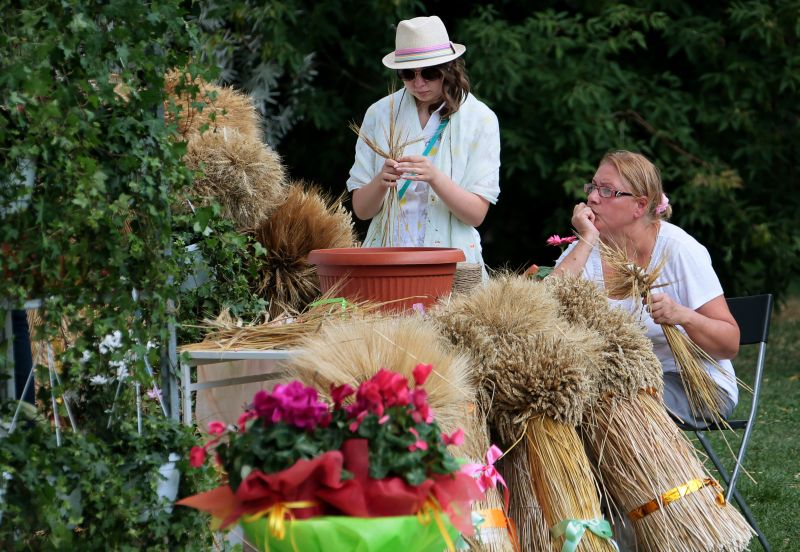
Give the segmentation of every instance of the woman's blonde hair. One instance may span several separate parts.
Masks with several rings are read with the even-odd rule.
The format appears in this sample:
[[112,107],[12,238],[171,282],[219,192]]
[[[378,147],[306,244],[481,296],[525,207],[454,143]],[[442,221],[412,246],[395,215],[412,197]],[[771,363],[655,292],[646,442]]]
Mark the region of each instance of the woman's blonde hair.
[[661,177],[659,169],[643,155],[623,150],[606,153],[599,164],[602,165],[608,163],[615,167],[623,180],[628,184],[633,194],[639,197],[646,197],[648,201],[647,210],[649,216],[654,219],[668,220],[673,210],[668,204],[659,213],[657,209],[662,202],[664,195]]

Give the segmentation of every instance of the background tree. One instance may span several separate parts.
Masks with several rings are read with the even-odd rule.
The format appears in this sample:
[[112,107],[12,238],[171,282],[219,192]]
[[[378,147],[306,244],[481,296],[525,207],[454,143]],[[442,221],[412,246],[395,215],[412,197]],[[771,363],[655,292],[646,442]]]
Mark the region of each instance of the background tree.
[[[234,82],[291,108],[283,139],[275,144],[293,175],[317,181],[335,192],[343,191],[356,141],[346,126],[349,120],[359,121],[368,106],[385,93],[394,77],[379,61],[394,45],[394,25],[402,18],[435,13],[444,19],[453,40],[467,45],[466,61],[475,94],[489,104],[500,117],[503,173],[500,202],[492,208],[481,230],[487,263],[518,268],[532,262],[548,264],[556,254],[543,246],[547,234],[568,232],[569,212],[603,152],[624,147],[645,153],[660,167],[675,210],[674,221],[706,243],[729,295],[769,291],[781,294],[798,271],[800,241],[794,222],[800,198],[793,192],[798,184],[800,53],[800,3],[794,0],[705,3],[648,0],[629,3],[565,1],[539,2],[536,7],[517,1],[448,3],[444,2],[317,2],[294,0],[289,4],[257,6],[242,1],[226,4],[228,15],[218,15],[217,24],[237,46],[224,46],[244,53],[226,58],[237,60]],[[282,74],[267,92],[259,92],[257,75],[266,67],[281,67]],[[235,43],[237,34],[246,32],[249,42]]]

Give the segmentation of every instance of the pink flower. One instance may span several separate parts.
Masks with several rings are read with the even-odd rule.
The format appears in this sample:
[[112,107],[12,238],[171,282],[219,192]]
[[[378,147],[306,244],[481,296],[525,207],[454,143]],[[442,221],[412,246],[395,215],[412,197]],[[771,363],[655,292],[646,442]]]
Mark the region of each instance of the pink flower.
[[442,435],[442,439],[445,445],[447,446],[451,445],[456,446],[460,446],[464,441],[464,433],[463,429],[459,428],[450,435],[444,434]]
[[147,391],[147,396],[150,398],[154,400],[158,400],[162,397],[162,393],[155,385],[151,390]]
[[361,423],[368,413],[368,411],[364,410],[358,414],[356,418],[349,426],[349,430],[352,432],[356,432]]
[[382,368],[370,379],[361,383],[356,393],[356,399],[354,403],[346,408],[349,417],[354,417],[364,411],[375,414],[381,418],[384,414],[386,409],[396,406],[405,406],[410,404],[410,395],[407,379],[400,374]]
[[324,425],[329,419],[327,405],[318,400],[318,392],[313,388],[307,387],[298,381],[294,381],[288,384],[277,385],[271,393],[261,390],[254,397],[254,409],[258,415],[268,423],[276,423],[282,421],[297,428],[313,430],[319,425]]
[[334,402],[334,408],[339,409],[345,399],[354,393],[354,389],[346,383],[338,386],[331,385],[331,397]]
[[427,402],[427,392],[421,388],[417,388],[412,393],[412,402],[414,406],[414,410],[411,414],[413,420],[417,423],[432,423],[434,418],[431,409]]
[[208,425],[208,430],[209,434],[217,436],[222,435],[225,431],[226,427],[224,423],[220,421],[211,421]]
[[662,193],[661,201],[658,205],[655,210],[657,214],[661,214],[664,213],[669,205],[669,200],[666,194]]
[[425,441],[420,439],[419,433],[417,432],[415,428],[410,428],[409,431],[416,438],[415,442],[407,447],[409,451],[413,452],[417,450],[427,450],[429,445]]
[[412,373],[417,386],[422,386],[425,382],[433,369],[433,366],[430,364],[417,364]]
[[388,415],[385,415],[379,419],[378,422],[379,425],[383,425],[388,422],[390,418],[389,417]]
[[206,449],[203,447],[193,446],[190,452],[190,465],[196,468],[200,467],[204,462],[206,458]]
[[244,432],[246,428],[246,424],[249,420],[257,417],[256,413],[252,410],[248,410],[239,415],[237,421],[237,425],[240,432]]
[[546,241],[547,245],[554,246],[558,246],[567,245],[572,243],[577,240],[577,236],[571,236],[562,238],[558,235],[552,235]]

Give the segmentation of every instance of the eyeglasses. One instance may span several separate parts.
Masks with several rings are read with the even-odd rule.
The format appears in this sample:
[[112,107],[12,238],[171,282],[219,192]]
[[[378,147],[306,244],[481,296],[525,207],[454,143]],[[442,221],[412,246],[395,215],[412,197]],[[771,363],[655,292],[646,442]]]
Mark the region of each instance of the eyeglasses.
[[596,185],[593,183],[586,183],[583,188],[585,193],[589,196],[593,191],[597,190],[600,197],[608,199],[607,198],[624,196],[628,196],[635,197],[633,193],[616,190],[608,187],[600,186]]
[[412,81],[416,78],[417,72],[421,76],[423,80],[430,81],[438,80],[442,78],[442,73],[440,69],[436,67],[428,67],[420,69],[402,69],[397,71],[399,78],[404,81]]

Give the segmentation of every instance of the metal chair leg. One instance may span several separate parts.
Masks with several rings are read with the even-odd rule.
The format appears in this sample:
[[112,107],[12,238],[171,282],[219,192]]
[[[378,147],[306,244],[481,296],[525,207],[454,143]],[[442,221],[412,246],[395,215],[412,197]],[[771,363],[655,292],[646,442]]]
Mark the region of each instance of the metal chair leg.
[[[766,552],[771,552],[771,548],[765,536],[756,522],[754,517],[749,507],[735,486],[732,495],[732,496],[746,520],[755,532],[760,543]],[[725,483],[726,486],[730,487],[730,478],[726,470],[720,460],[711,447],[710,443],[702,431],[696,431],[695,434]]]

